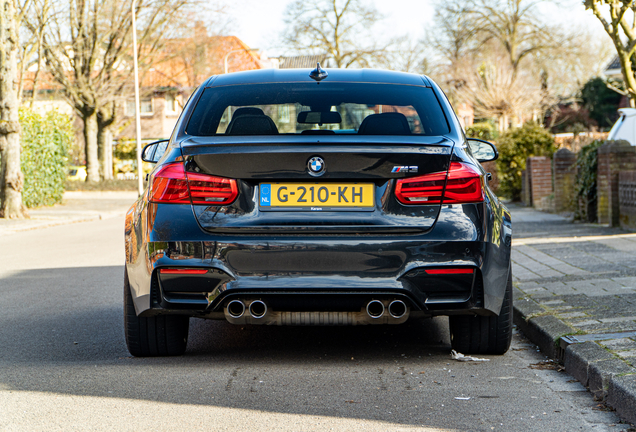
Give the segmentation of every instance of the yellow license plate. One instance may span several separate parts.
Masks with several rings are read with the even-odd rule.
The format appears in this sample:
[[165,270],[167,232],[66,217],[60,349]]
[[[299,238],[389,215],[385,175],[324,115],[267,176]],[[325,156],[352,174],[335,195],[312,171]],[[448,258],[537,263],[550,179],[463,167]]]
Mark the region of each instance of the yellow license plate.
[[284,208],[288,209],[297,208],[303,210],[351,209],[370,209],[374,207],[374,199],[375,185],[371,183],[260,183],[260,206],[264,209]]

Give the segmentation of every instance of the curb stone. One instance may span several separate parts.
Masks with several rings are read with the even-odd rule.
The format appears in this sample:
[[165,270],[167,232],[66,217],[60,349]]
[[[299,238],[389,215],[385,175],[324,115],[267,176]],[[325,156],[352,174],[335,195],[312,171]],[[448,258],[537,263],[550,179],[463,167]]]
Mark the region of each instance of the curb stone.
[[587,342],[568,345],[565,351],[563,360],[566,371],[585,386],[589,387],[590,376],[589,369],[592,363],[597,361],[610,360],[614,357],[610,353],[594,342],[589,341]]
[[571,344],[564,350],[559,350],[558,345],[561,337],[569,334],[573,334],[577,331],[551,315],[537,315],[546,312],[539,304],[515,288],[514,290],[513,319],[518,328],[550,358],[563,361],[565,370],[589,389],[596,399],[605,400],[616,412],[621,418],[631,423],[636,423],[636,369],[629,366],[594,342],[590,341],[578,344]]
[[616,409],[617,413],[631,423],[636,423],[636,375],[627,375],[614,377],[610,380],[607,401],[609,405]]

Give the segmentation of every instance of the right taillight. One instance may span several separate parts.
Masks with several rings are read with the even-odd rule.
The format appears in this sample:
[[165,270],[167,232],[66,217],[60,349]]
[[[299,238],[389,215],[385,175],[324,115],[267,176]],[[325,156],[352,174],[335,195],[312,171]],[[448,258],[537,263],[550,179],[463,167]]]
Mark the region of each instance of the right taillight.
[[470,165],[452,161],[448,172],[438,172],[410,178],[398,179],[396,187],[396,197],[402,204],[437,204],[442,203],[453,204],[483,202],[484,199],[480,173]]
[[152,176],[150,190],[150,201],[158,203],[185,203],[215,205],[226,205],[232,203],[238,195],[238,189],[236,180],[199,173],[186,173],[181,162],[166,164]]

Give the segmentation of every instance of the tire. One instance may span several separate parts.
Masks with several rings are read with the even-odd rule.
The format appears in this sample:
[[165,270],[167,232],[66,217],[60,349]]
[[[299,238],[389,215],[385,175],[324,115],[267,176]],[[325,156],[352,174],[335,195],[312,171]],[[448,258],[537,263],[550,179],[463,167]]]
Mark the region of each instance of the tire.
[[466,354],[490,354],[501,355],[507,352],[510,346],[512,335],[512,273],[510,269],[502,306],[499,316],[453,316],[449,317],[452,348],[458,352]]
[[163,315],[148,317],[137,317],[135,310],[126,269],[124,275],[124,323],[126,344],[131,355],[139,357],[160,356],[173,356],[182,355],[186,349],[189,326],[189,317],[177,315]]

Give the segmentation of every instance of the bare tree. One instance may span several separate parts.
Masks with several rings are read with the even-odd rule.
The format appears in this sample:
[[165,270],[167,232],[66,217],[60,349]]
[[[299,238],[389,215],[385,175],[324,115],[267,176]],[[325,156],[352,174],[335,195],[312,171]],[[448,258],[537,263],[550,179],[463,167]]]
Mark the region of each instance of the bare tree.
[[426,74],[429,72],[428,54],[426,45],[422,42],[414,41],[408,38],[408,36],[404,36],[394,41],[391,47],[386,49],[384,53],[380,58],[376,59],[376,65],[391,70],[411,73]]
[[542,119],[544,111],[558,102],[565,92],[570,98],[578,89],[572,82],[573,74],[582,77],[593,68],[584,68],[580,61],[584,53],[575,47],[575,43],[583,39],[572,31],[566,36],[561,29],[546,26],[536,7],[538,2],[534,0],[453,0],[437,6],[436,20],[439,24],[430,40],[443,60],[443,65],[436,70],[454,103],[470,102],[479,116],[496,118],[502,131],[511,123],[518,124],[529,118]]
[[427,35],[427,42],[435,52],[439,60],[432,73],[444,86],[452,103],[457,103],[457,92],[467,84],[475,69],[481,43],[477,38],[478,28],[473,16],[466,7],[466,2],[461,0],[452,0],[437,5],[435,15],[436,28]]
[[541,106],[543,95],[540,83],[533,74],[526,71],[513,72],[513,66],[506,62],[505,54],[501,53],[498,57],[494,55],[490,61],[483,63],[473,74],[469,76],[466,85],[459,89],[459,94],[463,99],[472,100],[476,113],[481,117],[498,119],[500,131],[506,130],[510,123],[519,123],[519,119],[536,110]]
[[[29,22],[29,29],[35,33],[40,27],[45,29],[42,40],[47,66],[53,77],[62,87],[66,97],[83,122],[88,181],[98,181],[110,172],[107,166],[110,149],[103,148],[99,151],[99,143],[105,144],[109,126],[114,123],[116,116],[115,101],[130,84],[131,64],[131,0],[53,0],[51,19],[45,28],[41,11],[39,20]],[[196,0],[140,0],[135,4],[138,17],[139,35],[138,40],[141,66],[148,68],[152,57],[165,38],[169,37],[171,29],[179,26],[178,18],[182,10],[195,4]],[[100,154],[102,162],[100,170]]]
[[636,2],[625,0],[584,0],[585,9],[591,9],[594,14],[602,24],[606,32],[611,38],[616,50],[621,66],[622,73],[625,85],[625,90],[623,91],[617,88],[615,90],[629,97],[631,107],[636,107],[636,78],[635,74],[636,46]]
[[0,159],[0,217],[9,218],[25,218],[26,214],[22,201],[23,175],[21,171],[20,158],[21,151],[20,142],[18,68],[17,60],[19,48],[18,27],[29,5],[28,1],[18,8],[14,0],[0,0]]
[[285,21],[287,28],[283,35],[283,41],[284,45],[295,52],[304,53],[310,52],[316,54],[326,53],[330,54],[338,68],[345,68],[355,65],[368,66],[385,51],[386,46],[378,46],[372,30],[373,26],[380,20],[380,16],[376,9],[366,5],[360,0],[318,0],[314,1],[296,0],[287,8]]
[[492,39],[498,42],[505,51],[514,77],[524,59],[534,53],[559,47],[564,41],[557,28],[546,26],[539,18],[536,7],[540,0],[471,0],[468,7],[471,15],[473,15],[477,29],[481,38],[485,41]]

